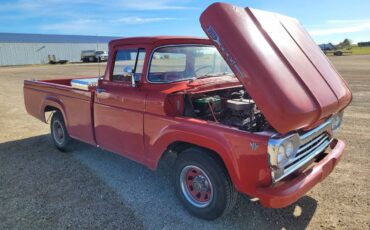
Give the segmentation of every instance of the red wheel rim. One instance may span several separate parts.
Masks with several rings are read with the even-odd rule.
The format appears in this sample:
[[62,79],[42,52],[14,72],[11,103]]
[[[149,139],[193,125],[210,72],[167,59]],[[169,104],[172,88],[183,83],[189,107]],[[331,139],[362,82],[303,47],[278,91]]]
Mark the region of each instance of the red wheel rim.
[[197,207],[204,207],[208,206],[211,202],[213,197],[213,189],[212,184],[207,174],[200,168],[194,165],[190,165],[183,168],[181,175],[180,181],[183,193],[186,199],[192,204]]

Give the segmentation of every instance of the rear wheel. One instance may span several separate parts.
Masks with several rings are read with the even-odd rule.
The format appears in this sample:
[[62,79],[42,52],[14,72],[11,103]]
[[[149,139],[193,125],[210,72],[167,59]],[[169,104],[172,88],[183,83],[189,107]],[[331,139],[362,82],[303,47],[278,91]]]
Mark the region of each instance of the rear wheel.
[[342,56],[343,54],[343,52],[341,51],[335,51],[334,54],[336,56]]
[[64,120],[63,115],[58,111],[57,111],[53,114],[50,126],[51,130],[51,135],[54,143],[57,148],[61,151],[66,152],[71,150],[72,149],[72,145],[73,139],[71,139],[67,131]]
[[229,212],[234,206],[237,200],[238,194],[234,187],[226,170],[220,159],[219,159],[206,150],[199,148],[191,148],[182,152],[179,156],[176,163],[176,170],[174,180],[177,195],[184,206],[190,213],[199,218],[210,220],[215,219]]

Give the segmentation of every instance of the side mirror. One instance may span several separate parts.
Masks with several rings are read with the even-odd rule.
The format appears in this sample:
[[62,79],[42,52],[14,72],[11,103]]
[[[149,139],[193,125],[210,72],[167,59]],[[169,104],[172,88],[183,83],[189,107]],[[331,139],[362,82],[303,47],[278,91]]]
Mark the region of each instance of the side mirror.
[[133,70],[131,66],[127,66],[123,68],[123,76],[127,77],[131,77],[133,74]]
[[124,66],[123,72],[123,76],[126,77],[131,77],[131,79],[132,87],[136,87],[136,84],[134,75],[133,70],[131,66],[126,66],[125,68]]

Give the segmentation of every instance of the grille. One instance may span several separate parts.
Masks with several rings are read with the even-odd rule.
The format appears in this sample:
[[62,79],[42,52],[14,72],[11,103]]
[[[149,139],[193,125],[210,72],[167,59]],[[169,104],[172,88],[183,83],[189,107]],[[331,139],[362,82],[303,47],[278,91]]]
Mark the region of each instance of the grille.
[[[330,119],[313,129],[304,133],[294,133],[283,137],[279,136],[274,137],[270,138],[268,145],[269,162],[272,167],[271,169],[272,178],[274,183],[277,182],[306,165],[309,162],[325,150],[331,142],[333,134],[332,127],[332,123],[331,119]],[[287,161],[284,161],[279,164],[277,159],[279,149],[281,145],[288,141],[292,141],[296,147],[294,157],[287,159]]]
[[301,140],[302,143],[297,152],[295,158],[292,159],[288,164],[284,166],[284,174],[287,175],[291,173],[299,168],[319,154],[321,153],[327,148],[331,141],[331,137],[326,131],[313,138],[311,136],[310,140]]

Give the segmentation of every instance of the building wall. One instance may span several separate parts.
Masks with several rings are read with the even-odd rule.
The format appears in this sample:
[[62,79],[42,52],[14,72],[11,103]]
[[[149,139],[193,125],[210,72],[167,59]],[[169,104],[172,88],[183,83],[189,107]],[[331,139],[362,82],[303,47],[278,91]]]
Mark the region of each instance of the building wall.
[[43,64],[48,63],[48,55],[55,55],[56,60],[67,60],[70,62],[76,62],[80,61],[81,53],[82,50],[101,50],[108,51],[108,43],[100,43],[96,44],[92,43],[0,43],[0,66],[9,65],[39,64]]

